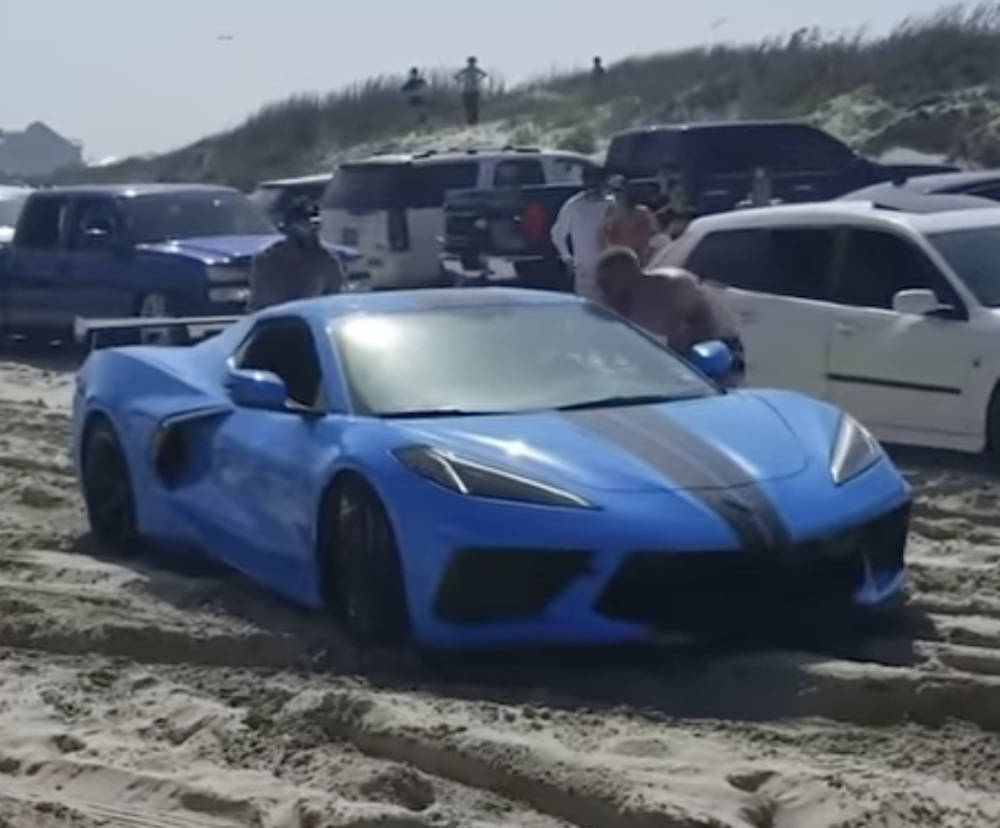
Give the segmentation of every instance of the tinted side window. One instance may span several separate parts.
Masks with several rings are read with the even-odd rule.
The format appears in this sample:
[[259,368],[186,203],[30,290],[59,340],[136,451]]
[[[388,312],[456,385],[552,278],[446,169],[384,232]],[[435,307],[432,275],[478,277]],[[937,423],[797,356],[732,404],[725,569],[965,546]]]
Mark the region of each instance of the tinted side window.
[[241,369],[269,371],[275,374],[285,382],[291,400],[309,408],[322,408],[322,373],[313,335],[308,325],[297,319],[277,319],[261,322],[241,348],[235,364]]
[[544,170],[540,161],[519,159],[503,161],[496,166],[494,173],[494,187],[517,187],[541,185],[546,183]]
[[729,231],[710,235],[696,248],[686,266],[700,277],[744,290],[796,298],[826,301],[836,239],[833,230],[803,228],[795,229]]
[[851,163],[853,156],[849,148],[831,136],[810,126],[794,124],[765,126],[741,126],[696,130],[686,134],[686,147],[691,161],[699,172],[714,174],[746,174],[759,167],[778,172],[786,172],[840,169]]
[[475,160],[462,162],[427,164],[411,167],[407,176],[403,203],[397,206],[413,209],[439,208],[443,206],[447,192],[452,190],[476,188],[478,181],[478,164]]
[[738,230],[713,233],[706,236],[693,251],[686,264],[686,268],[701,278],[748,291],[769,292],[771,282],[767,232],[763,230]]
[[367,211],[386,210],[398,205],[401,187],[407,165],[403,164],[373,164],[344,165],[339,168],[323,196],[322,206],[327,209],[342,210],[362,212]]
[[591,165],[578,160],[561,158],[555,158],[550,161],[550,169],[548,183],[582,184],[584,170]]
[[828,300],[830,296],[830,285],[837,238],[834,230],[804,228],[775,230],[770,232],[770,253],[774,268],[775,292],[786,296],[821,301]]
[[880,231],[854,230],[849,233],[846,254],[834,301],[851,306],[887,309],[891,309],[894,295],[901,290],[914,289],[933,289],[945,303],[958,304],[958,298],[930,260],[911,242],[894,234]]
[[639,133],[630,133],[612,140],[607,155],[607,166],[611,172],[653,176],[663,164],[678,162],[678,134],[676,130],[665,129],[663,130],[651,130]]
[[1000,184],[990,184],[971,190],[967,194],[1000,202]]
[[60,241],[64,234],[64,225],[68,204],[64,199],[53,197],[33,197],[28,200],[19,221],[15,243],[20,247],[34,249],[53,249],[59,246]]

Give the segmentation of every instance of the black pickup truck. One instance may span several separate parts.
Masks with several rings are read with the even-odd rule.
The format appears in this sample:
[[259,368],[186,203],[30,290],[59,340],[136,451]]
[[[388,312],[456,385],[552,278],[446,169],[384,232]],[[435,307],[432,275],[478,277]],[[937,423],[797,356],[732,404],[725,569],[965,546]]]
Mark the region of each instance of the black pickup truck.
[[[867,159],[819,128],[804,123],[788,121],[737,121],[733,122],[658,126],[626,131],[612,137],[604,165],[610,174],[621,174],[633,183],[640,200],[650,204],[658,198],[657,171],[667,164],[674,164],[697,216],[733,210],[752,190],[755,169],[768,170],[774,197],[786,203],[830,200],[870,184],[940,172],[956,171],[955,167],[940,165],[889,165]],[[581,188],[576,185],[560,184],[507,189],[453,191],[446,199],[442,265],[459,283],[502,281],[543,288],[568,289],[570,280],[551,243],[549,231],[561,206]]]

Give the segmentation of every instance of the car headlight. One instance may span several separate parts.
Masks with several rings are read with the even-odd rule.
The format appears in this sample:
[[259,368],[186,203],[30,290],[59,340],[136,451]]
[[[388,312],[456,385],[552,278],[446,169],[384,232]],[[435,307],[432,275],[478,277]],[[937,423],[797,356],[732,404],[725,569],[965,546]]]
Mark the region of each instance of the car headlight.
[[850,416],[844,415],[840,421],[830,460],[830,472],[835,483],[839,485],[852,479],[874,465],[884,455],[881,446],[868,430]]
[[454,492],[472,497],[519,502],[547,506],[577,508],[594,508],[589,502],[571,493],[502,469],[472,461],[429,446],[411,446],[394,450],[393,454],[399,462],[412,472],[434,483]]

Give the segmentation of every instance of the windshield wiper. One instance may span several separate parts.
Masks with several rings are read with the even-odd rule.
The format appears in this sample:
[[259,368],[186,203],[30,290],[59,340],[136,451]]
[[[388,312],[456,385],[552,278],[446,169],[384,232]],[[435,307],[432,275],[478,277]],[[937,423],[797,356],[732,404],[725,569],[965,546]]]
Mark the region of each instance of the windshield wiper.
[[705,396],[701,391],[696,393],[672,395],[661,394],[655,395],[624,395],[604,397],[558,407],[557,411],[578,411],[591,409],[658,404],[698,398]]

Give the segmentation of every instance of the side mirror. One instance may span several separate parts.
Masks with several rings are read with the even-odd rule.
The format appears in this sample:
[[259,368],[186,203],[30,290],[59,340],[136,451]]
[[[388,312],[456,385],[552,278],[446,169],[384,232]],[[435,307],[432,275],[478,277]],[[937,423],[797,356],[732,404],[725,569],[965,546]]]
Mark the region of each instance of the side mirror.
[[693,347],[690,357],[690,360],[696,368],[711,379],[720,380],[726,376],[733,367],[734,357],[729,347],[722,341],[715,340],[701,343]]
[[287,387],[283,380],[272,372],[253,370],[235,369],[230,372],[225,384],[226,389],[232,401],[239,406],[252,409],[275,411],[287,411],[289,399]]
[[942,305],[934,291],[926,289],[912,289],[897,292],[893,297],[892,306],[893,310],[898,313],[910,315],[924,316],[942,309]]

